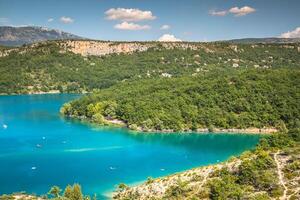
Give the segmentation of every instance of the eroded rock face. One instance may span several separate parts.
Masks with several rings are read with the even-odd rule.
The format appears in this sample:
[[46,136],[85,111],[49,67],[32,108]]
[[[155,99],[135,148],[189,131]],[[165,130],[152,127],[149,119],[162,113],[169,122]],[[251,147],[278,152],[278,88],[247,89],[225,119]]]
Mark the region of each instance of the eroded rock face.
[[162,48],[169,49],[179,49],[188,50],[186,49],[197,50],[201,49],[208,53],[214,53],[214,45],[208,45],[204,43],[177,42],[117,42],[103,41],[81,40],[63,40],[59,41],[50,41],[36,43],[23,47],[19,48],[15,48],[7,50],[0,50],[0,58],[8,55],[14,51],[21,54],[33,50],[37,49],[44,46],[48,43],[54,43],[60,47],[59,53],[64,53],[68,51],[85,56],[101,56],[111,54],[118,54],[122,53],[129,54],[135,52],[141,52],[146,51],[151,48],[158,50]]
[[118,54],[121,53],[130,53],[138,51],[145,51],[152,47],[153,47],[153,45],[149,43],[150,44],[134,43],[117,43],[113,42],[91,41],[67,41],[60,44],[65,50],[67,50],[71,51],[76,54],[80,54],[84,56],[95,55],[93,56],[98,56],[116,53]]
[[[94,55],[95,56],[100,56],[110,54],[129,53],[146,51],[150,48],[159,48],[159,46],[168,49],[180,48],[185,49],[191,49],[196,50],[200,48],[207,50],[207,47],[202,46],[201,44],[187,43],[180,42],[176,43],[172,43],[168,42],[164,43],[146,42],[116,42],[94,41],[73,41],[65,41],[60,43],[60,45],[64,50],[68,50],[76,54],[80,54],[84,56]],[[214,51],[209,51],[212,52]]]

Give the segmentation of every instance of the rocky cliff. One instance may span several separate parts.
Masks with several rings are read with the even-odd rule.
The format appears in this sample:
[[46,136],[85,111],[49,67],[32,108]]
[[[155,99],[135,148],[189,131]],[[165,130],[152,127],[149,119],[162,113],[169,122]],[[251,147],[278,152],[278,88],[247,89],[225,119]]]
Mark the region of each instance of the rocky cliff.
[[[86,40],[57,40],[55,41],[46,41],[32,44],[17,48],[8,48],[0,49],[0,57],[6,56],[13,52],[22,53],[33,50],[33,51],[39,47],[45,47],[49,44],[55,44],[61,49],[60,52],[64,53],[68,51],[85,56],[101,56],[111,54],[118,54],[122,53],[129,54],[135,52],[139,52],[146,51],[150,49],[160,50],[161,48],[170,49],[176,49],[174,48],[197,50],[201,49],[208,53],[215,53],[220,47],[238,53],[245,51],[240,46],[231,44],[222,47],[219,46],[227,43],[210,43],[188,42],[114,42],[108,41]],[[280,48],[291,49],[296,49],[300,54],[300,46],[296,44],[282,44],[277,46]],[[253,48],[264,48],[266,44],[256,44],[250,46]]]
[[60,42],[60,46],[65,50],[71,51],[71,52],[85,56],[91,55],[98,56],[116,53],[116,54],[125,53],[129,53],[145,51],[151,48],[157,48],[162,47],[168,49],[178,48],[187,49],[189,48],[195,50],[201,48],[203,48],[209,51],[213,52],[202,45],[204,44],[198,43],[185,43],[181,42],[173,43],[167,42],[163,43],[157,42],[115,42],[97,41],[81,40],[83,41],[69,40],[67,41]]

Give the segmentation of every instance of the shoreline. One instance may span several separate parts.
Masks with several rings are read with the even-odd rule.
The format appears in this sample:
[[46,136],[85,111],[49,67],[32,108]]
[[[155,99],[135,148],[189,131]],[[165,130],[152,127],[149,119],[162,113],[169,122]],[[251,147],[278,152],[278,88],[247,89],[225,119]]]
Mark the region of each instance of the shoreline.
[[[213,130],[209,130],[209,128],[201,128],[194,130],[186,130],[176,131],[169,129],[162,130],[148,129],[144,129],[141,127],[137,127],[136,131],[135,129],[130,129],[128,124],[122,120],[116,119],[106,119],[106,121],[103,125],[91,122],[89,118],[88,120],[85,116],[73,117],[75,116],[67,116],[61,115],[64,117],[70,118],[72,119],[76,119],[101,126],[119,127],[129,129],[127,130],[136,132],[145,133],[163,133],[161,134],[170,133],[180,133],[184,134],[185,133],[204,134],[208,133],[215,134],[265,134],[272,134],[278,132],[278,129],[274,128],[275,127],[262,128],[250,127],[241,129],[237,128],[227,128],[229,129],[221,128],[213,128]],[[75,93],[61,93],[60,91],[56,90],[52,90],[48,92],[37,92],[22,94],[0,94],[0,96],[5,96],[26,95],[35,95],[56,94],[85,94],[89,92]]]
[[45,92],[41,91],[37,92],[21,93],[0,93],[0,96],[9,96],[24,95],[38,95],[53,94],[83,94],[81,95],[86,94],[91,92],[61,92],[57,90],[50,90],[52,91]]
[[209,128],[204,128],[193,130],[185,130],[177,131],[165,129],[166,130],[145,129],[141,129],[143,128],[139,127],[135,130],[130,128],[128,124],[122,120],[116,119],[111,119],[113,120],[106,119],[105,123],[103,124],[98,124],[93,122],[89,119],[84,116],[75,117],[73,116],[66,116],[62,114],[63,117],[66,117],[70,119],[76,119],[82,122],[93,124],[98,126],[107,127],[124,128],[132,132],[147,134],[148,133],[152,134],[150,133],[156,134],[154,133],[167,134],[171,134],[175,133],[180,134],[246,134],[261,135],[272,134],[278,132],[279,130],[274,127],[262,128],[251,127],[247,128],[240,129],[238,128],[227,128],[229,129],[221,128],[214,128],[213,130],[209,130]]
[[181,181],[190,181],[194,178],[190,175],[196,174],[203,178],[198,184],[204,184],[207,180],[209,176],[216,171],[219,170],[225,166],[230,168],[231,171],[235,170],[241,163],[241,159],[238,157],[231,157],[221,162],[200,166],[185,170],[173,173],[168,175],[155,178],[151,179],[151,181],[144,180],[142,183],[138,183],[133,185],[129,184],[127,188],[119,191],[115,191],[111,194],[113,195],[111,199],[122,199],[137,193],[141,195],[141,199],[149,199],[146,197],[153,197],[162,196],[166,192],[168,187],[174,184],[178,181],[178,176]]
[[[184,134],[185,133],[204,134],[208,133],[211,134],[256,134],[254,135],[259,134],[257,135],[264,134],[272,134],[278,132],[278,130],[274,128],[255,128],[251,127],[251,128],[240,129],[236,128],[225,129],[221,128],[216,128],[212,131],[211,131],[207,128],[200,129],[194,130],[175,131],[171,130],[136,130],[137,132],[148,133],[180,133]],[[125,127],[132,131],[136,131],[134,130],[132,130],[127,127]]]

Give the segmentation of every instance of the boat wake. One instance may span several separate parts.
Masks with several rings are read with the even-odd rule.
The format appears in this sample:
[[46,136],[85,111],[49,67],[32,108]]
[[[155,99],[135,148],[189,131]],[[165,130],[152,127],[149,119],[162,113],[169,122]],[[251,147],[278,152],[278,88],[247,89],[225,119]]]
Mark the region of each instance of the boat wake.
[[65,152],[83,152],[98,151],[102,151],[109,150],[120,149],[124,147],[122,146],[110,146],[108,147],[92,148],[86,148],[70,149],[66,149]]

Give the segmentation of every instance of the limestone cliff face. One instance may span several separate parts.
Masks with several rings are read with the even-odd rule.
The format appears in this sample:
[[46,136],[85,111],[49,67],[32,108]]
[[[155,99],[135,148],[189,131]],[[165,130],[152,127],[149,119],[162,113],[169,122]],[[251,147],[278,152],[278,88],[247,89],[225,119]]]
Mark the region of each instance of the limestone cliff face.
[[80,54],[84,56],[95,55],[93,56],[98,56],[116,53],[116,54],[123,53],[129,53],[146,51],[150,48],[157,48],[161,46],[167,49],[180,48],[185,49],[189,48],[195,50],[199,48],[203,48],[201,44],[187,43],[168,43],[146,42],[115,42],[93,41],[73,41],[69,40],[71,41],[65,41],[60,43],[60,45],[64,50],[68,50],[76,54]]
[[76,54],[80,54],[84,56],[95,55],[93,56],[98,56],[116,53],[118,54],[121,53],[131,53],[137,51],[145,51],[154,46],[149,43],[149,44],[136,43],[132,42],[124,43],[109,42],[95,41],[66,41],[59,44],[66,50],[72,51],[72,52]]
[[[182,49],[188,49],[197,50],[201,49],[208,53],[214,53],[218,47],[218,44],[208,43],[177,42],[117,42],[103,41],[81,40],[62,40],[58,41],[50,41],[35,43],[24,47],[16,48],[4,49],[0,50],[0,57],[8,56],[12,52],[16,52],[22,54],[32,50],[39,49],[39,47],[45,47],[45,45],[54,43],[59,46],[61,54],[68,51],[85,56],[101,56],[111,54],[118,54],[122,53],[129,54],[135,52],[141,52],[146,51],[151,48],[158,50],[162,48],[169,49],[173,49],[177,48]],[[226,47],[222,47],[237,53],[243,51],[243,49],[239,48],[238,45],[230,45]],[[285,44],[278,47],[281,48],[285,48],[294,49],[300,52],[300,48],[299,45],[290,45]],[[264,45],[251,45],[252,48],[264,47]]]
[[99,41],[85,40],[64,40],[60,41],[40,42],[23,47],[19,48],[15,48],[7,50],[0,50],[0,57],[8,56],[11,52],[15,51],[19,53],[24,53],[44,46],[48,43],[55,43],[61,48],[60,52],[62,53],[70,51],[76,54],[79,54],[83,56],[101,56],[111,54],[118,54],[122,53],[129,54],[135,52],[139,52],[146,51],[151,48],[157,49],[158,50],[162,48],[168,49],[172,49],[176,48],[197,50],[198,49],[204,49],[207,53],[211,53],[215,52],[206,45],[202,43],[174,42],[176,43],[170,42],[119,42]]

